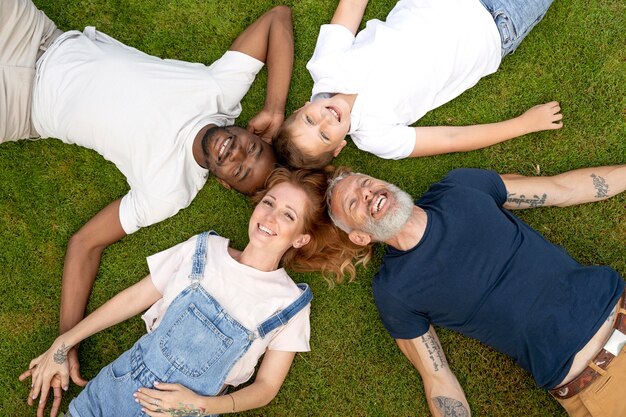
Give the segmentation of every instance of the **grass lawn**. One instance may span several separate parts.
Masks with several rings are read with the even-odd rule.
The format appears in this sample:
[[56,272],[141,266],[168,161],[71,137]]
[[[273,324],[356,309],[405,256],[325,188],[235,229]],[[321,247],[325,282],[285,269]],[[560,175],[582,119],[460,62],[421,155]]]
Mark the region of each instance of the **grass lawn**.
[[[498,71],[458,98],[425,116],[419,124],[472,124],[510,118],[539,103],[558,99],[564,115],[563,129],[530,135],[480,151],[401,161],[384,161],[358,150],[351,142],[337,161],[398,184],[416,197],[453,167],[478,167],[531,175],[537,172],[548,175],[580,167],[626,163],[626,4],[623,0],[558,0],[514,55],[506,58]],[[128,187],[122,174],[95,152],[53,140],[2,144],[0,153],[0,384],[3,388],[0,417],[35,416],[25,403],[29,388],[16,379],[32,358],[46,350],[57,334],[61,275],[67,241],[84,223],[109,202],[124,195]],[[298,355],[288,378],[276,399],[267,407],[246,415],[299,416],[425,416],[429,414],[418,374],[395,346],[379,321],[369,285],[383,251],[378,246],[374,260],[367,269],[361,268],[356,282],[329,289],[318,274],[293,274],[295,280],[310,283],[316,295],[312,308],[312,352]],[[34,0],[63,31],[93,25],[121,41],[153,55],[208,64],[219,57],[240,31],[266,10],[279,3],[271,0],[240,1],[175,0]],[[246,226],[251,207],[244,197],[225,189],[210,179],[191,206],[172,218],[131,235],[106,250],[88,309],[92,310],[148,273],[145,257],[211,228],[232,239],[234,247],[242,248],[246,241]],[[560,407],[511,360],[473,340],[439,328],[439,336],[451,366],[465,390],[474,416],[565,416]],[[572,208],[547,208],[525,211],[518,214],[552,241],[564,246],[580,263],[610,265],[626,277],[626,194],[608,201]],[[308,99],[312,82],[304,66],[312,54],[319,26],[331,19],[336,0],[294,0],[285,2],[293,8],[296,60],[287,110],[291,112]],[[92,379],[98,370],[132,345],[145,330],[140,319],[135,318],[91,338],[81,346],[82,375]],[[263,105],[266,72],[262,73],[243,103],[244,111],[238,122],[243,126]],[[396,1],[378,0],[369,4],[365,19],[384,18]],[[81,390],[72,385],[63,407]]]

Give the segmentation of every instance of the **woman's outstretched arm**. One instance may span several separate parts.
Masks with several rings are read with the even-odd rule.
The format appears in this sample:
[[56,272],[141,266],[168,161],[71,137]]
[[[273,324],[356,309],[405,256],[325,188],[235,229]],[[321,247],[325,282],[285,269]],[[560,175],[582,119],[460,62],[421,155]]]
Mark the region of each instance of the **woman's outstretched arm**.
[[93,334],[127,319],[145,310],[163,296],[153,284],[151,279],[148,275],[143,280],[119,293],[77,324],[70,330],[59,336],[45,353],[32,360],[27,371],[20,375],[19,379],[23,380],[32,377],[32,389],[30,393],[30,399],[36,399],[40,395],[40,403],[45,404],[53,378],[60,378],[63,389],[67,390],[69,383],[69,370],[67,358],[67,352],[74,346]]

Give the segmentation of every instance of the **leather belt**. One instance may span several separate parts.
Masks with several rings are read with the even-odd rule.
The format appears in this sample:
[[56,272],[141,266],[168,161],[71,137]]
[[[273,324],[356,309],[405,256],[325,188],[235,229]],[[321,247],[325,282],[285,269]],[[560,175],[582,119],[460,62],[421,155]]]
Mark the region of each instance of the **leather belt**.
[[[550,390],[549,393],[558,399],[567,399],[579,393],[587,387],[601,375],[590,365],[585,368],[578,376],[568,383],[560,387]],[[626,304],[625,291],[621,297],[618,306],[618,314],[613,326],[614,329],[626,334]],[[606,369],[611,362],[616,356],[603,348],[591,361],[597,368]]]

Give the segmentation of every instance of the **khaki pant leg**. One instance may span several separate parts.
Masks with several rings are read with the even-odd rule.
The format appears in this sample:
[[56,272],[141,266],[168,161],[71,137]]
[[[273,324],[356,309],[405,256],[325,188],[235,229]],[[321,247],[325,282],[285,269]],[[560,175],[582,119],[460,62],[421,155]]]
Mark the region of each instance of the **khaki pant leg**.
[[582,401],[579,394],[567,399],[560,399],[556,398],[561,405],[567,412],[570,417],[593,417],[591,415]]
[[577,395],[565,400],[558,400],[571,417],[609,417],[626,416],[626,345],[620,353],[609,365],[602,375],[597,378],[593,383]]
[[31,123],[32,92],[37,59],[46,49],[62,32],[58,30],[53,22],[29,0],[0,0],[0,142],[39,137]]
[[617,357],[608,366],[605,373],[595,381],[586,389],[580,394],[583,401],[593,417],[603,417],[626,416],[626,345]]

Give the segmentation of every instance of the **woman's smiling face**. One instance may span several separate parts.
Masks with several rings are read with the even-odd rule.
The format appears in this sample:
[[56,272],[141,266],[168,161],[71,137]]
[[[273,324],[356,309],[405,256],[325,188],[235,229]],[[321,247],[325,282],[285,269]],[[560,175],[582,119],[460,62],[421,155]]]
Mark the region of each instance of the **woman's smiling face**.
[[282,255],[292,246],[297,248],[302,246],[310,241],[310,236],[303,233],[305,219],[307,207],[310,202],[305,192],[300,188],[288,182],[282,182],[269,189],[255,208],[250,220],[248,232],[251,244],[262,247],[275,253]]

